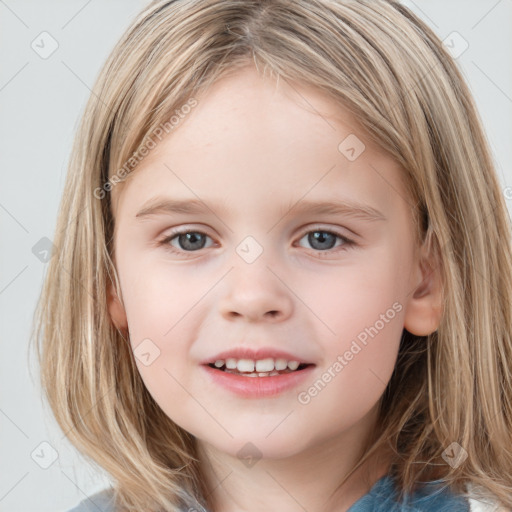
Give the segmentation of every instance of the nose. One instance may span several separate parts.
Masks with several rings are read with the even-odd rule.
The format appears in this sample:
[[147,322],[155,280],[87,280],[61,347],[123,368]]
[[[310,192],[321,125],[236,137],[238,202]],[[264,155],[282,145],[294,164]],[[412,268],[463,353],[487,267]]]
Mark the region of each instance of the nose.
[[278,276],[276,271],[269,268],[263,260],[249,264],[244,263],[235,265],[231,272],[226,276],[223,289],[224,293],[219,302],[220,313],[227,321],[240,320],[245,320],[249,322],[256,322],[265,321],[280,322],[290,317],[293,309],[293,303],[290,290]]

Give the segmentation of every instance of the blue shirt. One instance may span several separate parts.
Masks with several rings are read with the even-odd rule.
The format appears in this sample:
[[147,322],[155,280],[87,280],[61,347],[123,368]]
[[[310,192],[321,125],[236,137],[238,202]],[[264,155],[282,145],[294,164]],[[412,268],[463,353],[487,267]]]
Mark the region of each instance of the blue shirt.
[[[411,495],[406,495],[403,504],[398,504],[396,500],[397,493],[390,476],[384,476],[375,483],[369,492],[354,503],[347,512],[470,512],[470,506],[467,499],[453,494],[447,489],[435,482],[431,482],[415,492]],[[81,502],[68,512],[115,512],[112,489],[106,489]]]
[[368,494],[365,495],[358,500],[349,508],[347,512],[470,512],[470,505],[467,499],[453,494],[450,490],[435,482],[430,482],[410,495],[405,496],[402,504],[398,504],[396,498],[398,494],[389,476],[384,476],[375,483]]

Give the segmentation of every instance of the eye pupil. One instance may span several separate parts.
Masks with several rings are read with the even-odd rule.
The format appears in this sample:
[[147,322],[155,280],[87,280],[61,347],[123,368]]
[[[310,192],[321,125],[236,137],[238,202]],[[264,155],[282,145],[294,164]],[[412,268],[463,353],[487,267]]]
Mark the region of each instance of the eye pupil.
[[[179,235],[179,243],[182,248],[186,250],[195,250],[203,248],[205,241],[204,235],[200,233],[194,232],[187,232]],[[200,241],[199,247],[196,246],[197,241]]]
[[[315,231],[308,234],[308,240],[312,247],[317,249],[324,250],[333,248],[336,242],[336,236],[330,233],[323,231]],[[327,247],[321,245],[326,243],[327,240]],[[316,244],[320,244],[320,247],[316,246]]]

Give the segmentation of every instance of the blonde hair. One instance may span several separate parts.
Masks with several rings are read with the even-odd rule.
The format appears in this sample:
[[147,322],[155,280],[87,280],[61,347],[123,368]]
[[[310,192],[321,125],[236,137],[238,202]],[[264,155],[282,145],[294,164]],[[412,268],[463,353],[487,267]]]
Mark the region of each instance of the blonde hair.
[[[154,401],[140,378],[129,343],[113,325],[107,310],[107,287],[110,282],[119,290],[113,255],[113,220],[109,190],[131,175],[151,134],[171,126],[168,119],[221,77],[253,63],[263,75],[316,87],[354,115],[370,139],[402,165],[417,229],[417,240],[436,254],[444,291],[443,314],[438,330],[427,337],[413,336],[404,329],[396,368],[381,401],[379,430],[357,468],[382,446],[393,453],[392,475],[402,494],[413,490],[421,483],[440,479],[455,492],[464,493],[470,484],[474,496],[497,498],[503,506],[512,507],[512,315],[512,264],[510,219],[475,103],[453,59],[430,28],[402,4],[389,0],[158,0],[145,7],[111,53],[98,78],[76,135],[54,241],[57,250],[50,262],[36,314],[35,329],[42,387],[59,424],[75,447],[109,473],[114,480],[117,503],[128,510],[173,511],[192,497],[207,508],[210,504],[199,464],[194,437],[175,424]],[[443,451],[455,441],[468,453],[465,461],[454,468],[442,459]]]

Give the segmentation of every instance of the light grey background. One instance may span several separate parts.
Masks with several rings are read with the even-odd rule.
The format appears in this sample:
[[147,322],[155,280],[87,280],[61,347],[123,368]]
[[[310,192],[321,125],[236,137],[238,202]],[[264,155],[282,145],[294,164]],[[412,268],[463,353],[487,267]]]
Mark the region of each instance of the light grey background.
[[[46,265],[33,251],[43,237],[52,239],[73,135],[95,79],[104,60],[134,15],[148,2],[143,0],[0,0],[0,155],[1,161],[0,214],[2,241],[0,280],[0,309],[2,321],[2,356],[0,360],[0,465],[0,512],[46,512],[65,511],[87,496],[108,485],[108,477],[87,465],[57,426],[49,410],[42,407],[34,359],[30,358],[34,378],[29,374],[27,349],[34,307],[39,294]],[[444,39],[448,36],[455,42],[454,50],[461,52],[465,40],[470,45],[457,59],[475,97],[492,149],[508,207],[512,212],[512,139],[512,0],[403,0]],[[31,47],[32,41],[40,53],[51,49],[51,40],[44,33],[48,32],[59,46],[53,54],[44,59]],[[50,463],[53,451],[59,456],[46,470],[42,467]]]

